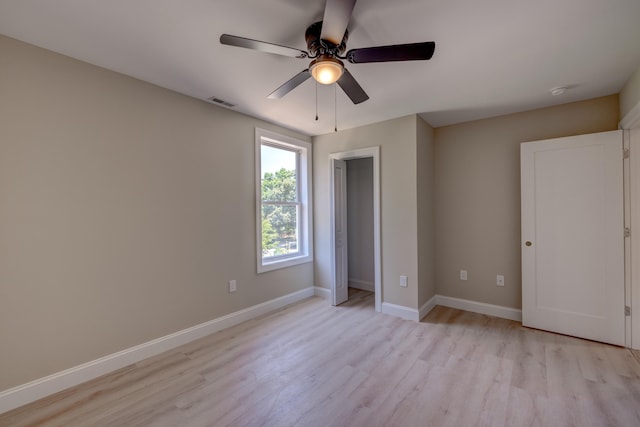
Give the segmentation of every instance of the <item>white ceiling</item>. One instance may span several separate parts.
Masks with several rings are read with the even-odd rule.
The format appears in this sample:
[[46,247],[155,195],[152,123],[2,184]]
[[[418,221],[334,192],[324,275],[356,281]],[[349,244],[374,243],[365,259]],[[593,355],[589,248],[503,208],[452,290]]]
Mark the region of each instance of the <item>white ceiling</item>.
[[[348,49],[381,45],[429,41],[437,42],[434,57],[429,61],[346,65],[371,98],[356,106],[337,88],[337,122],[339,130],[415,113],[419,114],[434,127],[618,93],[640,63],[640,0],[358,0],[349,27]],[[322,19],[324,0],[109,0],[1,0],[0,5],[0,33],[200,99],[215,96],[236,105],[233,109],[313,136],[334,131],[334,86],[318,86],[319,121],[315,121],[315,82],[310,79],[280,100],[268,100],[267,95],[295,74],[307,68],[308,61],[221,45],[218,38],[223,32],[306,50],[303,31],[312,23]],[[560,85],[571,86],[563,96],[552,97],[547,90]]]

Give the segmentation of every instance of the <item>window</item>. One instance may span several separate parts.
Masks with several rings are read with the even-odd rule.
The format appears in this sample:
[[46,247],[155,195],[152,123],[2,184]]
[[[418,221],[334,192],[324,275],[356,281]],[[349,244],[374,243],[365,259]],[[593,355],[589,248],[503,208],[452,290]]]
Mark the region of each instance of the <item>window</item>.
[[256,129],[256,193],[257,265],[258,273],[312,261],[312,250],[311,227],[312,223],[311,204],[311,147],[309,143],[280,135],[261,129]]

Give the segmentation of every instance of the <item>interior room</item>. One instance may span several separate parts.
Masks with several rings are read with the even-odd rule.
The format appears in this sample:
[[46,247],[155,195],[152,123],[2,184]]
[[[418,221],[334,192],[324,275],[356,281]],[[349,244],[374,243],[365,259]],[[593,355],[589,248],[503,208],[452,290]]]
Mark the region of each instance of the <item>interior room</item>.
[[[640,241],[633,232],[640,218],[640,2],[630,0],[514,3],[505,0],[434,2],[362,0],[264,1],[113,2],[9,0],[0,3],[0,426],[74,425],[319,425],[640,425],[640,274]],[[338,72],[331,84],[321,82],[321,65]],[[586,150],[566,158],[568,147]],[[562,215],[551,209],[568,203]]]

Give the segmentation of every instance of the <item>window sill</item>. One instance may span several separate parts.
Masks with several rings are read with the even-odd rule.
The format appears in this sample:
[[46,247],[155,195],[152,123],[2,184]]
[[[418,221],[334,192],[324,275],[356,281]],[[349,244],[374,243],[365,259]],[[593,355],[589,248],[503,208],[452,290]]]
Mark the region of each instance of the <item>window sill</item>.
[[291,258],[283,259],[265,263],[258,265],[258,274],[266,272],[289,267],[302,264],[311,262],[313,261],[313,257],[309,255],[299,256]]

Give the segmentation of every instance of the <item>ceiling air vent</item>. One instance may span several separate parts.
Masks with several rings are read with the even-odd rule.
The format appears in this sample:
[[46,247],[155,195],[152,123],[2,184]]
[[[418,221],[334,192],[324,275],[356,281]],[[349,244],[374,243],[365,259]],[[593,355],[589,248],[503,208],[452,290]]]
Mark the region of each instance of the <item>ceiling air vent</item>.
[[214,96],[207,98],[207,100],[216,104],[221,105],[226,107],[231,108],[235,107],[235,104],[232,104],[228,102],[218,98]]

